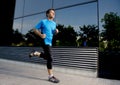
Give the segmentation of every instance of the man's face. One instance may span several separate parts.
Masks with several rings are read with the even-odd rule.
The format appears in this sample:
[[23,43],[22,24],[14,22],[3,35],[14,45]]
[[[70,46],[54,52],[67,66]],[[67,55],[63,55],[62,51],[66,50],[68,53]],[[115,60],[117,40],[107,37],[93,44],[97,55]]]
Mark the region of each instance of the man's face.
[[54,10],[50,10],[49,14],[47,14],[48,16],[48,18],[53,19],[54,19],[55,15],[55,11]]

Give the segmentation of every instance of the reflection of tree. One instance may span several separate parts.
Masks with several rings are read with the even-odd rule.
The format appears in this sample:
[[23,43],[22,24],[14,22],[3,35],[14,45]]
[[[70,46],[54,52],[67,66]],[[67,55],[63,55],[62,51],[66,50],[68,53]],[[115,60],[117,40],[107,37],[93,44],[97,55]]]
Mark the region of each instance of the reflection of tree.
[[59,31],[59,33],[58,34],[54,36],[53,43],[54,46],[57,40],[57,45],[62,46],[76,46],[76,36],[77,34],[74,30],[72,26],[65,27],[64,25],[60,25],[60,23],[57,27]]
[[107,40],[108,44],[108,48],[111,49],[118,49],[119,48],[120,50],[120,16],[117,16],[117,13],[109,12],[111,13],[107,13],[105,14],[103,20],[102,18],[102,22],[104,22],[103,26],[104,28],[104,29],[101,34],[101,36],[104,38],[101,40]]
[[98,47],[99,41],[99,29],[98,31],[97,26],[91,25],[86,25],[88,26],[84,25],[82,28],[80,25],[80,30],[79,35],[81,36],[80,41],[82,42],[87,41],[87,45],[90,46]]
[[[93,25],[84,25],[79,27],[80,29],[79,34],[77,34],[74,30],[72,26],[65,27],[64,25],[60,25],[60,24],[56,27],[59,29],[59,33],[56,35],[54,35],[53,42],[53,46],[74,46],[78,45],[79,46],[83,46],[83,43],[81,42],[85,41],[87,42],[87,46],[93,46],[98,47],[99,41],[99,29],[98,31],[97,26]],[[107,12],[102,20],[103,23],[104,21],[104,26],[103,24],[104,29],[101,34],[102,40],[108,44],[109,45],[105,47],[108,47],[110,49],[120,48],[120,16],[117,16],[117,14],[112,12],[108,13]],[[40,46],[41,44],[40,37],[39,37],[35,34],[34,33],[32,30],[28,31],[28,33],[24,36],[17,30],[19,29],[14,31],[13,29],[12,43],[17,44],[21,43],[21,41],[24,45],[25,46],[29,46],[28,44],[32,43],[33,46]],[[100,46],[104,47],[101,43],[100,41]]]
[[26,42],[27,44],[32,43],[34,47],[35,46],[40,46],[42,42],[42,39],[33,32],[33,29],[32,29],[29,31],[28,32],[25,37],[27,38]]
[[24,40],[23,36],[18,30],[17,28],[15,31],[13,30],[12,43],[17,44],[21,43],[19,42],[24,42]]
[[[64,25],[60,25],[60,23],[57,27],[57,28],[59,31],[60,32],[56,35],[54,35],[53,40],[53,46],[76,46],[78,45],[83,46],[82,43],[83,41],[85,46],[86,46],[85,43],[86,45],[86,41],[87,42],[87,46],[98,46],[98,29],[96,29],[96,26],[92,25],[85,26],[85,25],[82,27],[80,27],[80,32],[78,37],[77,31],[76,33],[72,26],[69,26],[65,27]],[[29,30],[28,33],[27,32],[25,36],[24,36],[17,30],[13,32],[13,43],[18,44],[22,42],[22,44],[25,44],[22,46],[41,46],[42,44],[42,39],[33,32],[33,28],[32,30]],[[79,37],[79,39],[76,38]]]

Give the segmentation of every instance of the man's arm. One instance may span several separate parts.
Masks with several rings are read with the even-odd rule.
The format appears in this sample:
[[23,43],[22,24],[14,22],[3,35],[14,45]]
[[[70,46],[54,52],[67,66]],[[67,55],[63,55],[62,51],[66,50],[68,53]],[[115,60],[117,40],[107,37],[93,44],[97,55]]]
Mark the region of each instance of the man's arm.
[[53,35],[54,33],[55,35],[59,33],[59,30],[57,28],[53,31]]
[[41,37],[43,40],[46,36],[46,34],[43,34],[38,30],[34,28],[33,27],[33,32],[37,35]]
[[55,32],[56,31],[55,33],[58,34],[59,32],[60,31],[56,28]]

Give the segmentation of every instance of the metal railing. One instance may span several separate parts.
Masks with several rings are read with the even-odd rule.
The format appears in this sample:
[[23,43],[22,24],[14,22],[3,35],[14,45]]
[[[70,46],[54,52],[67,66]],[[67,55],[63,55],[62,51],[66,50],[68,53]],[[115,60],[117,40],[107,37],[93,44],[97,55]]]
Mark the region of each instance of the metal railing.
[[[54,47],[52,48],[53,60],[53,65],[60,67],[70,68],[75,69],[79,69],[77,70],[81,69],[86,70],[97,71],[98,64],[97,66],[98,58],[98,48],[96,47],[87,47],[83,48],[85,47],[80,48],[72,47]],[[42,51],[42,48],[38,47],[0,47],[0,58],[8,59],[13,60],[25,62],[37,63],[38,64],[44,64],[42,65],[46,64],[46,60],[45,60],[41,58],[34,57],[30,59],[29,58],[28,56],[32,49],[33,50]]]

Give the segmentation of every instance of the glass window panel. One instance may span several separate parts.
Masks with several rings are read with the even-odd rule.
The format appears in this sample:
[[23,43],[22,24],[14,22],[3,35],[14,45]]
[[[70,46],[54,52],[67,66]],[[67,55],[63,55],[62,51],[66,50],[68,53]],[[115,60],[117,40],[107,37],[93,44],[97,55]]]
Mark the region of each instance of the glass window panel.
[[58,8],[66,6],[75,4],[82,3],[90,1],[94,1],[92,0],[54,0],[54,8]]
[[22,34],[25,34],[35,26],[38,22],[46,17],[45,14],[38,14],[40,15],[29,16],[31,17],[26,17],[24,18],[23,23]]
[[[45,11],[50,8],[52,7],[52,0],[25,0],[25,4],[24,15],[27,15],[41,12]],[[49,4],[48,5],[48,3],[49,3]]]
[[[77,32],[79,30],[79,26],[88,25],[97,25],[97,10],[96,3],[91,3],[93,4],[89,4],[81,6],[73,7],[69,8],[56,11],[56,21],[58,24],[67,25],[67,26],[70,25],[74,27]],[[89,12],[88,10],[89,8]]]
[[21,31],[22,18],[14,20],[13,25],[13,30],[19,29],[18,30],[20,33]]
[[23,15],[23,10],[24,0],[16,0],[15,12],[14,17],[14,18],[19,17]]

